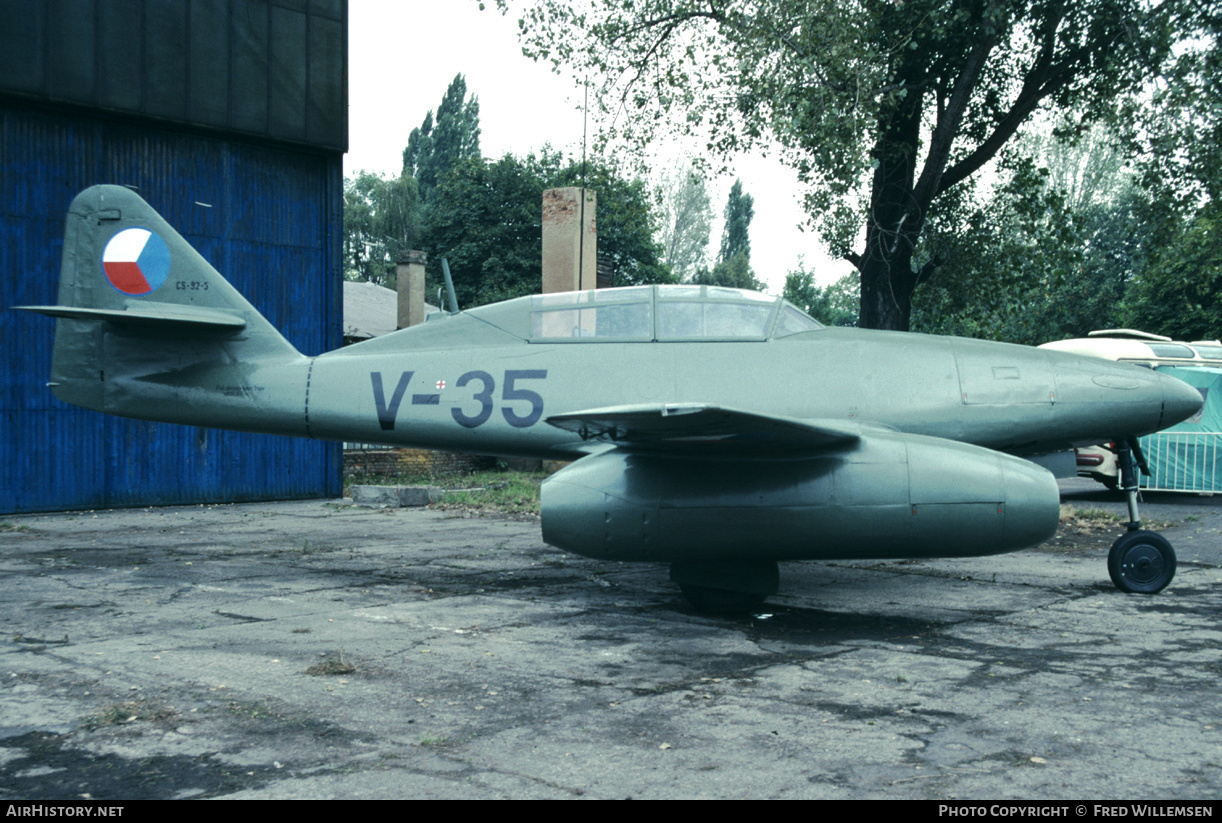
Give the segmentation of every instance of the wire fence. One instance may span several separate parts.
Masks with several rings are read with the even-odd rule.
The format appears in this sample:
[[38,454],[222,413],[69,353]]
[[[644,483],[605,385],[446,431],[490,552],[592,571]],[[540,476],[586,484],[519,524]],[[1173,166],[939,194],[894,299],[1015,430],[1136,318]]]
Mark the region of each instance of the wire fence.
[[1160,432],[1140,439],[1151,471],[1151,477],[1141,476],[1141,488],[1157,491],[1222,492],[1222,478],[1219,474],[1222,445],[1222,433]]

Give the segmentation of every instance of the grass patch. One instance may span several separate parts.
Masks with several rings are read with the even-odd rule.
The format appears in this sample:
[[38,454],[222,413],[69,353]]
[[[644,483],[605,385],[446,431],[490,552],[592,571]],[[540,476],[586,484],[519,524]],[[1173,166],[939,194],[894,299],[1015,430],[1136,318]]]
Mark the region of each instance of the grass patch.
[[447,488],[439,505],[442,508],[450,508],[518,514],[538,515],[540,511],[540,486],[546,474],[542,472],[488,471],[464,475],[452,480],[460,480],[462,484],[460,488]]
[[447,473],[441,474],[413,473],[394,475],[372,474],[354,471],[345,473],[344,479],[345,495],[350,496],[352,485],[428,485],[441,488],[444,492],[441,501],[434,505],[438,508],[482,513],[538,516],[540,511],[540,485],[549,472],[539,471],[519,471],[501,467],[464,473]]
[[[1054,537],[1033,549],[1054,552],[1083,552],[1107,549],[1117,537],[1125,533],[1128,521],[1127,511],[1123,513],[1101,508],[1079,508],[1064,504],[1060,508],[1060,521]],[[1171,522],[1142,519],[1142,529],[1160,531],[1177,524]]]
[[[1060,525],[1057,534],[1089,535],[1113,530],[1128,523],[1128,515],[1104,509],[1092,508],[1078,508],[1062,504],[1060,508]],[[1142,518],[1142,528],[1149,530],[1161,530],[1177,525],[1172,522]]]
[[1110,530],[1126,521],[1126,516],[1104,509],[1080,509],[1063,504],[1060,508],[1060,519],[1059,533],[1067,533],[1079,535],[1085,535]]

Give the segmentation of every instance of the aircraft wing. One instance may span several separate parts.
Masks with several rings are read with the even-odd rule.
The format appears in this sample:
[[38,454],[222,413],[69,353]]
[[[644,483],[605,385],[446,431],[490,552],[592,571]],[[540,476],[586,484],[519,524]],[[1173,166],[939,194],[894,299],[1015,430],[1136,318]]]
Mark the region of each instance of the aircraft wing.
[[748,452],[761,456],[823,450],[831,446],[857,441],[861,436],[861,424],[823,419],[814,423],[775,415],[766,415],[702,404],[643,404],[600,408],[550,416],[545,421],[559,428],[576,433],[585,441],[602,441],[631,451],[678,452],[729,456]]

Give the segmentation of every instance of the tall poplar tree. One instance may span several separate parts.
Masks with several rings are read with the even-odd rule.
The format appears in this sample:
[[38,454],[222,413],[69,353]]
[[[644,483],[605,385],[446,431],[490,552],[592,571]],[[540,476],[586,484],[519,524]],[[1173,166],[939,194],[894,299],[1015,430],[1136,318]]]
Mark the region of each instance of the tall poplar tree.
[[767,287],[756,278],[750,264],[750,251],[749,228],[754,215],[754,200],[752,196],[743,192],[741,180],[737,178],[730,191],[724,213],[725,221],[717,262],[712,269],[699,272],[692,280],[696,283],[762,291]]
[[403,155],[403,173],[416,179],[421,200],[427,206],[431,205],[434,192],[442,176],[466,158],[480,158],[479,98],[472,96],[468,99],[465,77],[460,72],[446,90],[435,116],[430,109],[421,126],[411,131]]
[[744,194],[741,179],[736,179],[730,191],[724,213],[725,221],[718,261],[727,262],[737,254],[741,253],[749,260],[750,250],[749,228],[754,215],[754,199],[750,194]]

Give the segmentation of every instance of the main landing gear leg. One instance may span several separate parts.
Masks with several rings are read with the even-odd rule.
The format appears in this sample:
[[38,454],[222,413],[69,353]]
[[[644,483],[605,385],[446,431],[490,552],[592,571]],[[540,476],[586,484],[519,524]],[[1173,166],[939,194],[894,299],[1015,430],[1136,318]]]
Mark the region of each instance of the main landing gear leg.
[[1121,476],[1121,487],[1126,496],[1129,516],[1128,532],[1116,540],[1109,553],[1108,570],[1115,585],[1122,591],[1151,594],[1159,592],[1171,582],[1176,572],[1176,555],[1169,542],[1157,533],[1141,529],[1140,515],[1138,509],[1138,488],[1137,465],[1148,475],[1149,471],[1136,438],[1130,438],[1118,444],[1117,453]]
[[760,607],[768,596],[777,593],[779,586],[779,572],[777,562],[770,561],[716,561],[672,562],[670,572],[671,580],[678,584],[684,595],[697,610],[708,612],[750,612]]

